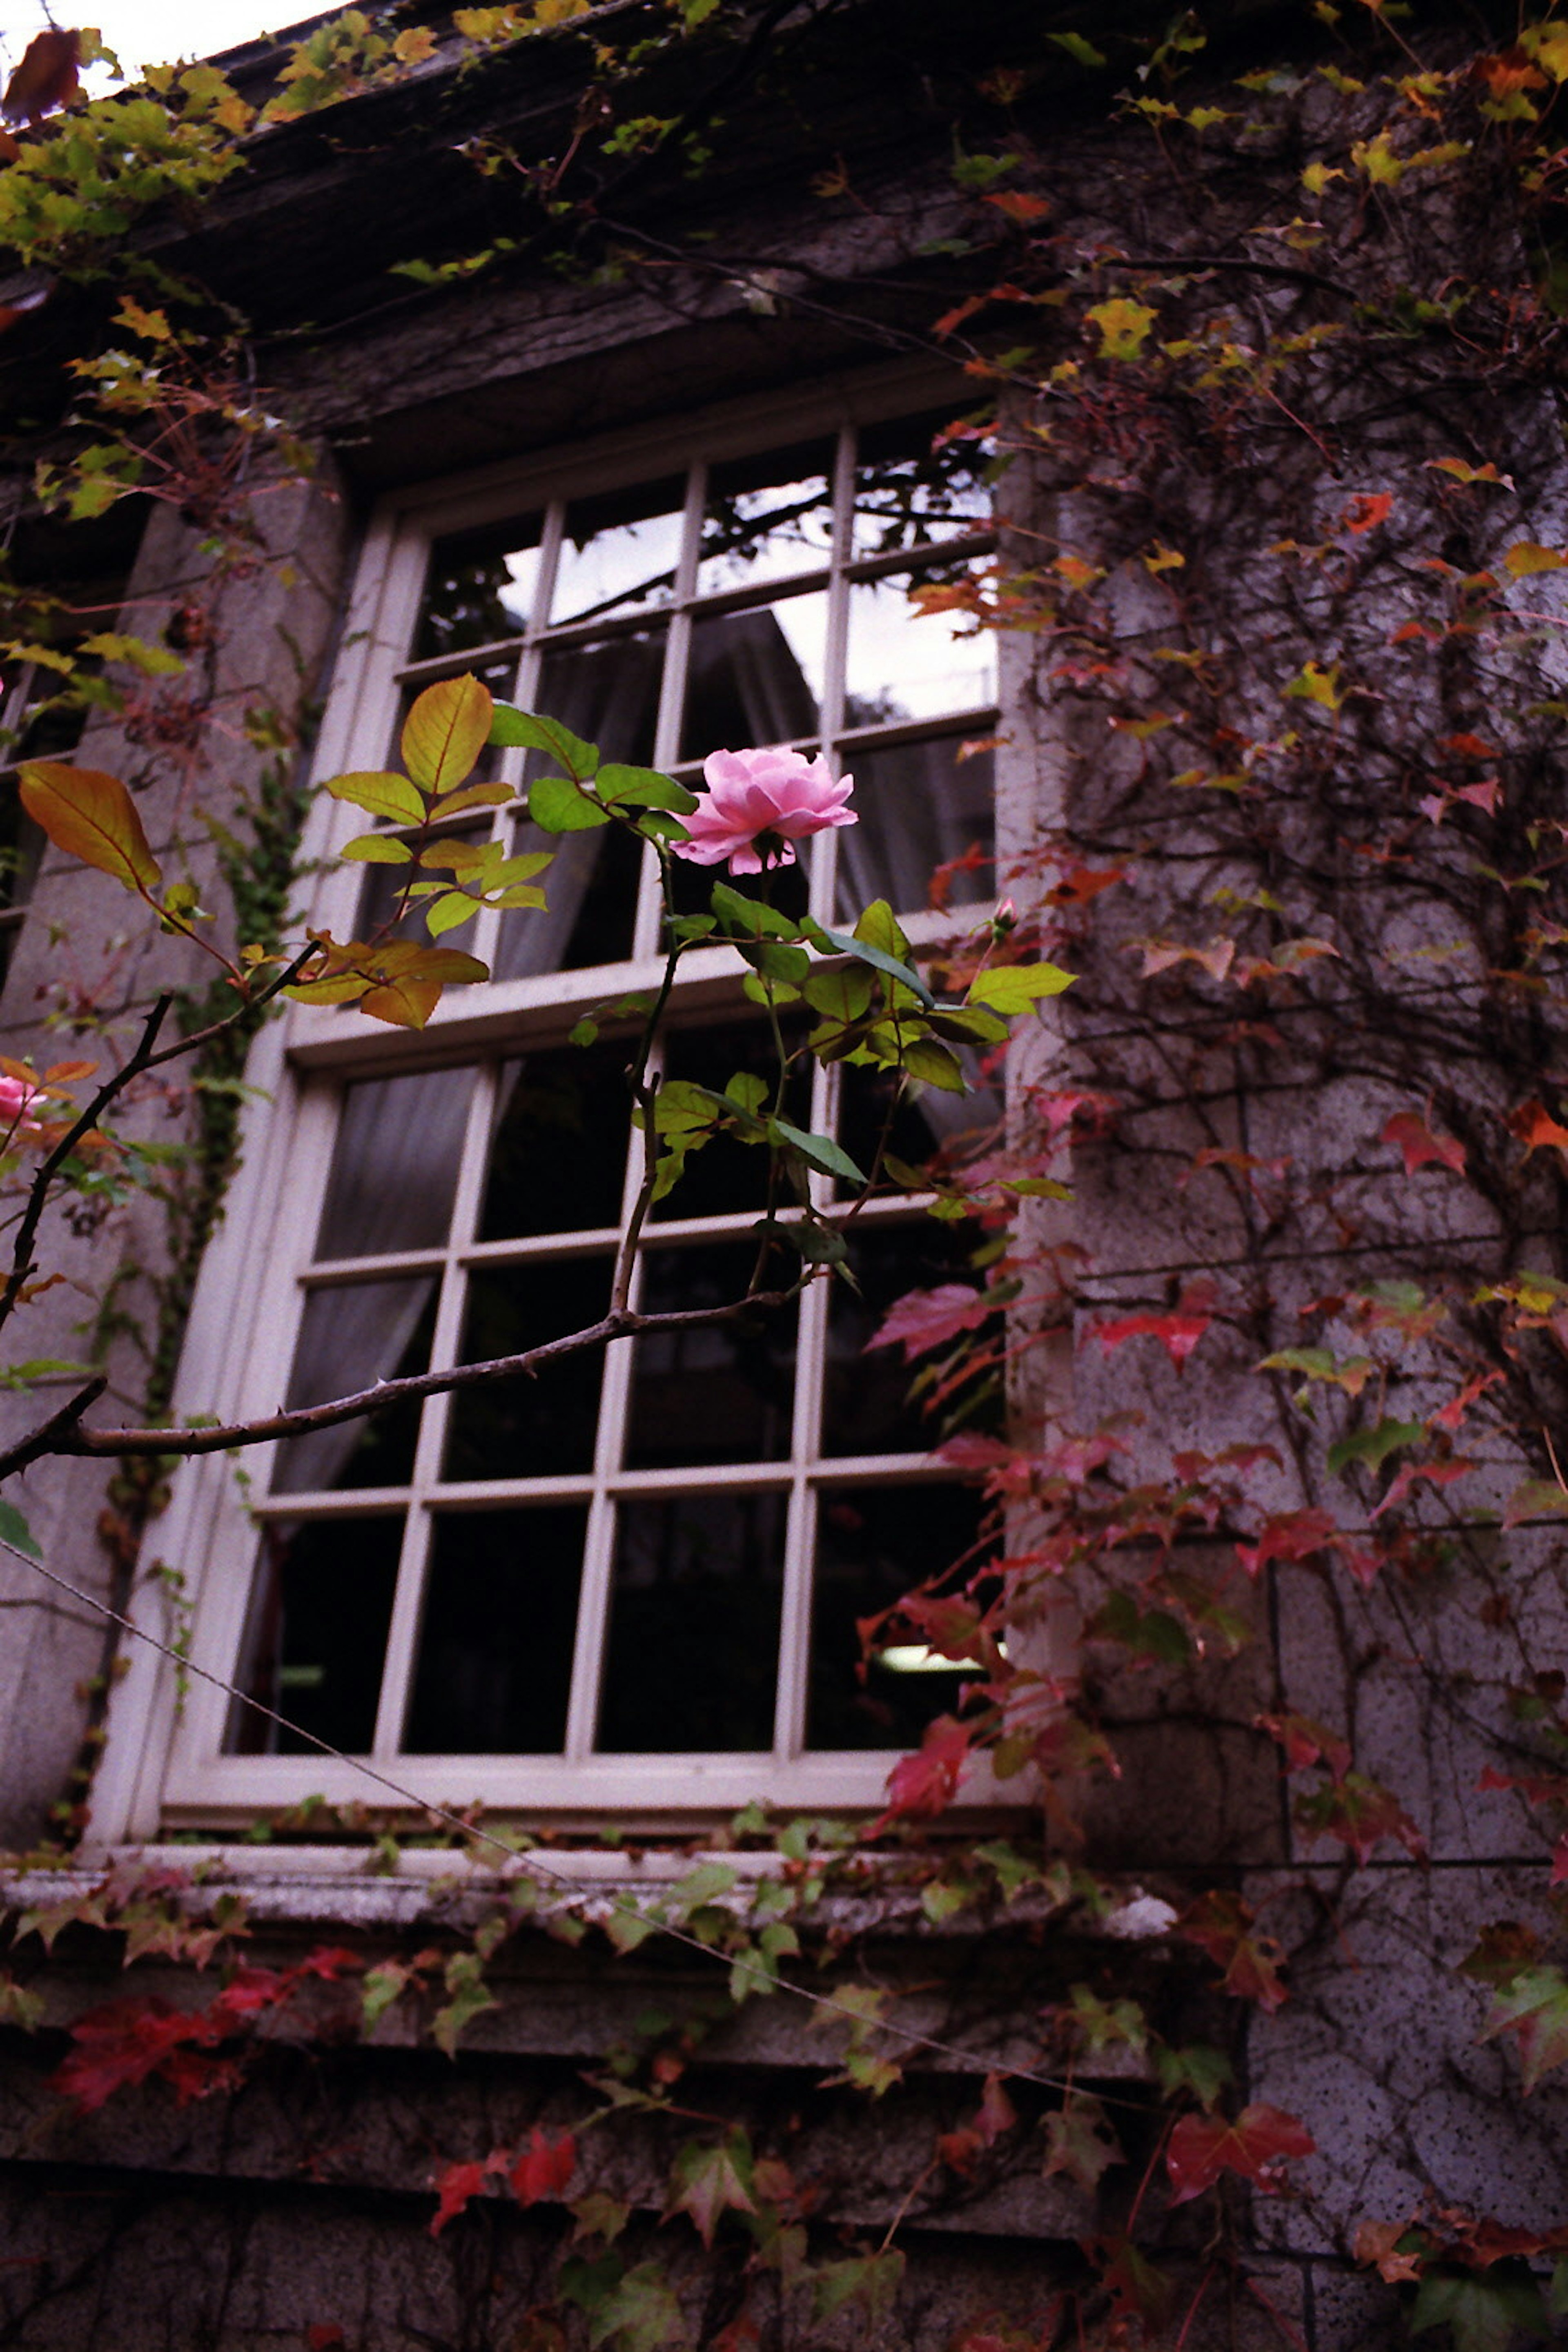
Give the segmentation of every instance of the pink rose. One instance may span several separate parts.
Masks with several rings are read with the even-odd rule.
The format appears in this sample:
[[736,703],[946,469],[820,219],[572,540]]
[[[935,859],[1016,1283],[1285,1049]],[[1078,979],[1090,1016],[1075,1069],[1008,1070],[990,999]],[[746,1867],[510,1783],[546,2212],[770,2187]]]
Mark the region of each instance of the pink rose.
[[822,831],[857,823],[857,815],[845,805],[853,786],[851,776],[834,782],[821,753],[810,761],[795,750],[715,751],[703,764],[708,794],[684,821],[689,839],[673,844],[676,855],[709,866],[728,860],[732,874],[750,874],[795,861],[794,842]]
[[19,1132],[24,1135],[37,1133],[37,1123],[27,1118],[32,1106],[43,1099],[43,1090],[14,1076],[0,1074],[0,1143]]

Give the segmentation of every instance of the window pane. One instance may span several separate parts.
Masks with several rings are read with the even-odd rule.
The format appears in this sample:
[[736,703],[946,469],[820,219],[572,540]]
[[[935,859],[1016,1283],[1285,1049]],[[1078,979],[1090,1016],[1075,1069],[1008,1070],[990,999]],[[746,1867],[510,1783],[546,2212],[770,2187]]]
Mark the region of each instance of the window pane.
[[783,1495],[702,1495],[621,1505],[597,1746],[603,1753],[660,1753],[763,1750],[772,1746],[786,1511]]
[[705,913],[710,909],[712,887],[716,880],[736,888],[743,895],[764,899],[777,910],[797,921],[807,912],[810,870],[815,844],[809,839],[795,845],[796,859],[762,873],[731,875],[728,865],[704,866],[678,856],[671,861],[670,896],[677,915]]
[[511,854],[521,856],[548,849],[553,862],[536,877],[546,897],[545,909],[516,909],[503,912],[492,967],[496,979],[513,979],[624,961],[631,952],[643,863],[640,841],[618,824],[552,837],[527,823],[517,825]]
[[[655,1216],[688,1218],[764,1209],[767,1199],[768,1155],[761,1145],[748,1144],[729,1134],[718,1134],[690,1152],[679,1180],[655,1210]],[[764,1081],[770,1106],[777,1085],[778,1061],[769,1025],[763,1020],[670,1033],[665,1046],[666,1078],[690,1081],[721,1094],[735,1075],[751,1073]],[[811,1066],[795,1060],[786,1087],[784,1115],[796,1126],[810,1129]],[[799,1043],[798,1031],[785,1031],[786,1047]],[[786,1191],[779,1195],[782,1203],[791,1197]]]
[[[604,1349],[577,1352],[542,1368],[537,1376],[455,1391],[445,1475],[451,1480],[563,1475],[593,1467]],[[468,1363],[512,1354],[595,1324],[607,1312],[612,1265],[606,1257],[533,1261],[513,1267],[477,1267],[470,1272],[461,1360]]]
[[[708,1327],[639,1337],[636,1344],[626,1465],[641,1468],[781,1460],[791,1453],[797,1311],[792,1307]],[[642,1310],[653,1313],[722,1305],[744,1295],[757,1256],[753,1245],[654,1250],[645,1258]],[[794,1270],[782,1265],[765,1278],[786,1282]]]
[[755,582],[775,580],[826,565],[831,551],[833,444],[825,443],[717,465],[710,470],[698,572],[698,593],[717,593]]
[[867,1354],[866,1347],[896,1301],[909,1292],[970,1278],[967,1262],[973,1238],[926,1217],[917,1223],[852,1235],[849,1262],[861,1289],[858,1297],[842,1281],[835,1281],[830,1291],[821,1451],[831,1457],[927,1449],[939,1441],[940,1430],[906,1399],[916,1368],[904,1365],[901,1347],[879,1348]]
[[[317,1738],[351,1753],[367,1751],[372,1743],[404,1521],[400,1517],[269,1524],[262,1530],[255,1591],[237,1686]],[[237,1700],[231,1706],[225,1751],[242,1755],[312,1753],[312,1741],[268,1720]]]
[[587,1507],[574,1505],[516,1511],[444,1515],[436,1518],[421,1637],[404,1747],[412,1753],[558,1753],[563,1746]]
[[[366,1389],[378,1380],[418,1374],[428,1367],[437,1292],[434,1276],[314,1290],[307,1298],[287,1400],[289,1408],[311,1404]],[[363,1421],[341,1423],[287,1441],[279,1447],[273,1481],[274,1493],[405,1485],[412,1475],[422,1404],[408,1399]]]
[[541,518],[534,516],[512,520],[506,524],[440,538],[434,543],[414,657],[432,656],[521,635],[531,619],[538,575]]
[[990,493],[982,477],[986,461],[976,443],[952,440],[933,450],[933,440],[952,421],[950,412],[921,420],[902,420],[862,430],[858,443],[855,507],[854,545],[857,555],[868,555],[987,530],[993,519]]
[[[666,637],[663,628],[629,632],[599,643],[549,648],[544,655],[533,703],[540,713],[561,722],[576,735],[598,746],[603,759],[646,766],[652,761]],[[544,753],[531,753],[524,772],[531,776],[551,772],[554,765]]]
[[764,609],[698,620],[692,629],[680,755],[683,760],[700,759],[717,749],[741,750],[815,736],[820,725],[820,702],[826,677],[827,598],[825,593],[809,593]]
[[922,719],[992,706],[997,698],[995,639],[990,630],[976,630],[963,616],[946,613],[923,614],[910,599],[910,589],[955,576],[937,571],[899,573],[850,586],[845,724],[854,727]]
[[619,1222],[630,1103],[625,1075],[630,1054],[629,1043],[610,1041],[590,1049],[548,1048],[505,1066],[500,1074],[499,1121],[495,1134],[479,1238],[488,1240],[616,1226]]
[[942,869],[937,903],[960,907],[989,899],[994,893],[994,755],[988,749],[960,761],[961,736],[948,735],[922,742],[845,747],[841,764],[855,778],[852,800],[858,823],[838,832],[837,909],[839,919],[853,921],[870,900],[882,896],[900,910],[915,911],[932,902],[932,876]]
[[471,1069],[458,1067],[353,1084],[346,1088],[317,1252],[321,1258],[358,1256],[441,1245],[447,1233],[472,1077]]
[[551,611],[552,625],[667,603],[672,594],[682,535],[685,478],[678,476],[597,498],[574,501],[568,511]]
[[[922,1084],[900,1086],[899,1072],[842,1065],[837,1127],[838,1139],[856,1165],[869,1172],[879,1150],[920,1171],[938,1150],[955,1142],[960,1137],[989,1135],[1002,1117],[1000,1095],[983,1084],[963,1097]],[[964,1047],[957,1050],[974,1085],[979,1063]],[[907,1190],[888,1173],[885,1165],[880,1192]],[[858,1189],[846,1182],[840,1189],[847,1195]]]
[[861,1653],[856,1621],[875,1616],[919,1583],[951,1568],[975,1543],[983,1500],[973,1488],[924,1484],[906,1488],[829,1488],[819,1495],[808,1696],[807,1745],[816,1748],[917,1747],[927,1722],[955,1706],[963,1682],[974,1680],[973,1670],[942,1661],[896,1656],[892,1667],[874,1657],[864,1685],[857,1674]]

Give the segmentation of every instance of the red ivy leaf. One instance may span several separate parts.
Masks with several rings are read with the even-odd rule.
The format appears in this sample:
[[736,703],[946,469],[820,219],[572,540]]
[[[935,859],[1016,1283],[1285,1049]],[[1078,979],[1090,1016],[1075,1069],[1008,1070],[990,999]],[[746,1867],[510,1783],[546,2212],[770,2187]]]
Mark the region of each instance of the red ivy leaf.
[[1226,2170],[1234,2171],[1253,2183],[1262,2194],[1274,2194],[1283,2186],[1279,2169],[1288,2160],[1315,2154],[1316,2142],[1297,2119],[1265,2103],[1249,2105],[1233,2124],[1216,2116],[1183,2116],[1173,2127],[1165,2155],[1173,2206],[1190,2200],[1213,2186]]
[[897,1302],[867,1346],[868,1349],[897,1344],[902,1344],[906,1364],[964,1331],[978,1328],[994,1310],[993,1301],[966,1284],[944,1284],[928,1291],[911,1291]]
[[1298,1822],[1309,1836],[1333,1836],[1350,1846],[1363,1867],[1378,1843],[1387,1837],[1396,1840],[1415,1860],[1425,1859],[1426,1848],[1422,1835],[1392,1792],[1363,1773],[1352,1772],[1330,1787],[1298,1798],[1295,1811]]
[[491,2160],[450,2164],[437,2175],[433,2184],[438,2195],[438,2210],[430,2225],[430,2236],[437,2237],[447,2225],[465,2210],[468,2202],[482,2190],[487,2177],[494,2168]]
[[1252,1908],[1235,1892],[1221,1889],[1210,1891],[1199,1898],[1178,1923],[1177,1932],[1205,1951],[1222,1969],[1224,1989],[1235,1997],[1255,2000],[1270,2014],[1285,2003],[1289,1994],[1279,1972],[1284,1955],[1277,1941],[1265,1935],[1255,1935]]
[[1402,1152],[1406,1175],[1412,1175],[1427,1163],[1437,1162],[1460,1174],[1466,1167],[1466,1151],[1463,1143],[1452,1136],[1434,1135],[1420,1114],[1408,1110],[1394,1115],[1385,1125],[1380,1139],[1385,1144],[1396,1144]]
[[970,1747],[971,1730],[945,1714],[927,1726],[920,1752],[902,1758],[890,1773],[888,1781],[889,1807],[872,1829],[873,1835],[897,1819],[908,1817],[931,1818],[942,1812],[956,1791]]
[[1179,1372],[1214,1319],[1210,1314],[1176,1311],[1162,1315],[1144,1313],[1122,1318],[1097,1327],[1092,1334],[1107,1356],[1127,1340],[1142,1335],[1158,1339]]
[[1507,1122],[1510,1130],[1525,1144],[1527,1152],[1550,1146],[1568,1151],[1568,1129],[1552,1118],[1537,1098],[1531,1098],[1511,1114]]
[[1333,1540],[1337,1527],[1331,1515],[1319,1508],[1273,1516],[1266,1520],[1254,1545],[1236,1545],[1237,1561],[1254,1580],[1272,1560],[1298,1562],[1310,1557]]
[[574,2135],[566,2132],[554,2140],[536,2126],[531,2130],[527,2147],[520,2150],[507,2178],[519,2202],[526,2206],[541,2201],[561,2201],[572,2179],[577,2159]]
[[1525,1970],[1496,1992],[1492,2011],[1479,2039],[1486,2041],[1507,2032],[1516,2036],[1521,2064],[1521,2087],[1527,2096],[1545,2074],[1568,2062],[1568,1980],[1556,1967],[1544,1966]]
[[1285,1751],[1287,1769],[1292,1772],[1309,1769],[1321,1761],[1337,1780],[1342,1779],[1352,1762],[1350,1745],[1315,1719],[1301,1714],[1293,1713],[1281,1716],[1260,1715],[1255,1724],[1279,1742]]
[[1343,520],[1349,530],[1354,535],[1363,533],[1385,520],[1394,505],[1392,493],[1360,494],[1352,499],[1344,512]]

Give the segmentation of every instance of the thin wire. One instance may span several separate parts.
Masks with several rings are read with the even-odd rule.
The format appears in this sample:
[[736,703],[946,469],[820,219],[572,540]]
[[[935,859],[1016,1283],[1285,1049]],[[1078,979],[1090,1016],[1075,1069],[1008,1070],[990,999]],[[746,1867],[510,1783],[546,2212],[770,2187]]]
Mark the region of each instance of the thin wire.
[[[94,1595],[83,1591],[42,1561],[0,1536],[0,1548],[68,1594],[169,1658],[180,1672],[199,1678],[391,1793],[401,1801],[458,1830],[469,1842],[492,1847],[510,1863],[581,1899],[581,1883],[447,1809],[425,1800],[361,1758],[348,1754],[197,1664]],[[776,1990],[782,1982],[804,2002],[864,2029],[868,2021],[853,2006],[789,1980],[743,1955],[726,1955],[686,1930],[664,1921],[652,1921],[635,1900],[610,1889],[610,1909],[643,1923],[674,1942]],[[968,2070],[984,2063],[979,2053],[890,2020],[877,2019],[875,2028],[909,2046],[962,2061]],[[995,2069],[1007,2078],[1071,2095],[1074,2080],[1011,2064]],[[1146,2104],[1099,2090],[1100,2103],[1146,2115]]]

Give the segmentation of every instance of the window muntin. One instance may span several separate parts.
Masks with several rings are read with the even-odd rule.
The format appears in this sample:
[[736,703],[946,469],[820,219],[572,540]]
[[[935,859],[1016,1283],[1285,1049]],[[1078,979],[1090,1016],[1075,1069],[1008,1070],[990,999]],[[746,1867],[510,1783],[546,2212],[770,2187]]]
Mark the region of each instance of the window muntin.
[[[822,1285],[770,1325],[624,1343],[576,1358],[548,1395],[487,1386],[372,1423],[367,1433],[279,1449],[234,1633],[245,1686],[346,1750],[426,1759],[414,1784],[505,1802],[641,1801],[874,1801],[887,1761],[849,1788],[833,1756],[897,1748],[952,1698],[963,1670],[857,1680],[854,1625],[972,1542],[977,1503],[926,1456],[894,1355],[868,1358]],[[915,619],[905,588],[988,551],[986,513],[894,487],[879,507],[846,431],[831,442],[706,468],[595,502],[575,497],[435,541],[419,602],[401,591],[408,657],[369,665],[405,706],[432,678],[473,667],[497,692],[558,716],[614,755],[696,772],[698,742],[787,739],[869,776],[865,853],[851,872],[830,834],[774,882],[821,914],[882,891],[917,915],[927,876],[898,846],[976,817],[962,843],[978,876],[990,839],[985,754],[956,755],[994,730],[994,686],[966,654],[957,704],[868,717],[846,696],[850,600],[896,570],[904,625],[943,647],[952,625]],[[635,1181],[616,1040],[585,1054],[563,1043],[573,1016],[624,983],[596,968],[647,957],[658,941],[651,859],[629,872],[618,827],[554,840],[549,910],[459,934],[541,1006],[527,1039],[490,1027],[458,1062],[381,1075],[404,1048],[347,1034],[305,1095],[306,1127],[334,1137],[316,1190],[322,1219],[297,1276],[293,1393],[331,1385],[321,1335],[337,1332],[355,1382],[520,1346],[599,1312]],[[702,1293],[749,1248],[761,1157],[715,1140],[646,1228],[637,1282],[649,1304]],[[172,1782],[172,1819],[197,1817],[203,1786],[295,1792],[299,1773],[234,1779],[245,1759],[296,1755],[315,1786],[331,1768],[238,1711]],[[761,1024],[710,982],[679,992],[663,1055],[671,1072],[743,1067]],[[857,1251],[877,1264],[900,1245],[928,1282],[962,1271],[963,1244],[892,1184],[858,1217]],[[873,1074],[808,1070],[794,1115],[813,1127],[864,1135]],[[916,1160],[973,1113],[932,1096],[901,1108],[894,1150]],[[363,1175],[394,1129],[403,1138],[395,1215]],[[367,705],[347,766],[383,759],[402,717],[389,709],[377,743]],[[520,847],[535,845],[516,802],[495,823]],[[925,427],[879,443],[906,470]],[[496,771],[525,793],[527,761],[506,752]],[[680,883],[701,901],[713,877],[681,865]],[[907,806],[936,777],[938,812]],[[710,716],[726,694],[745,729]],[[860,1387],[852,1425],[834,1399]],[[877,520],[869,554],[858,505]],[[683,1391],[711,1402],[682,1415]]]

